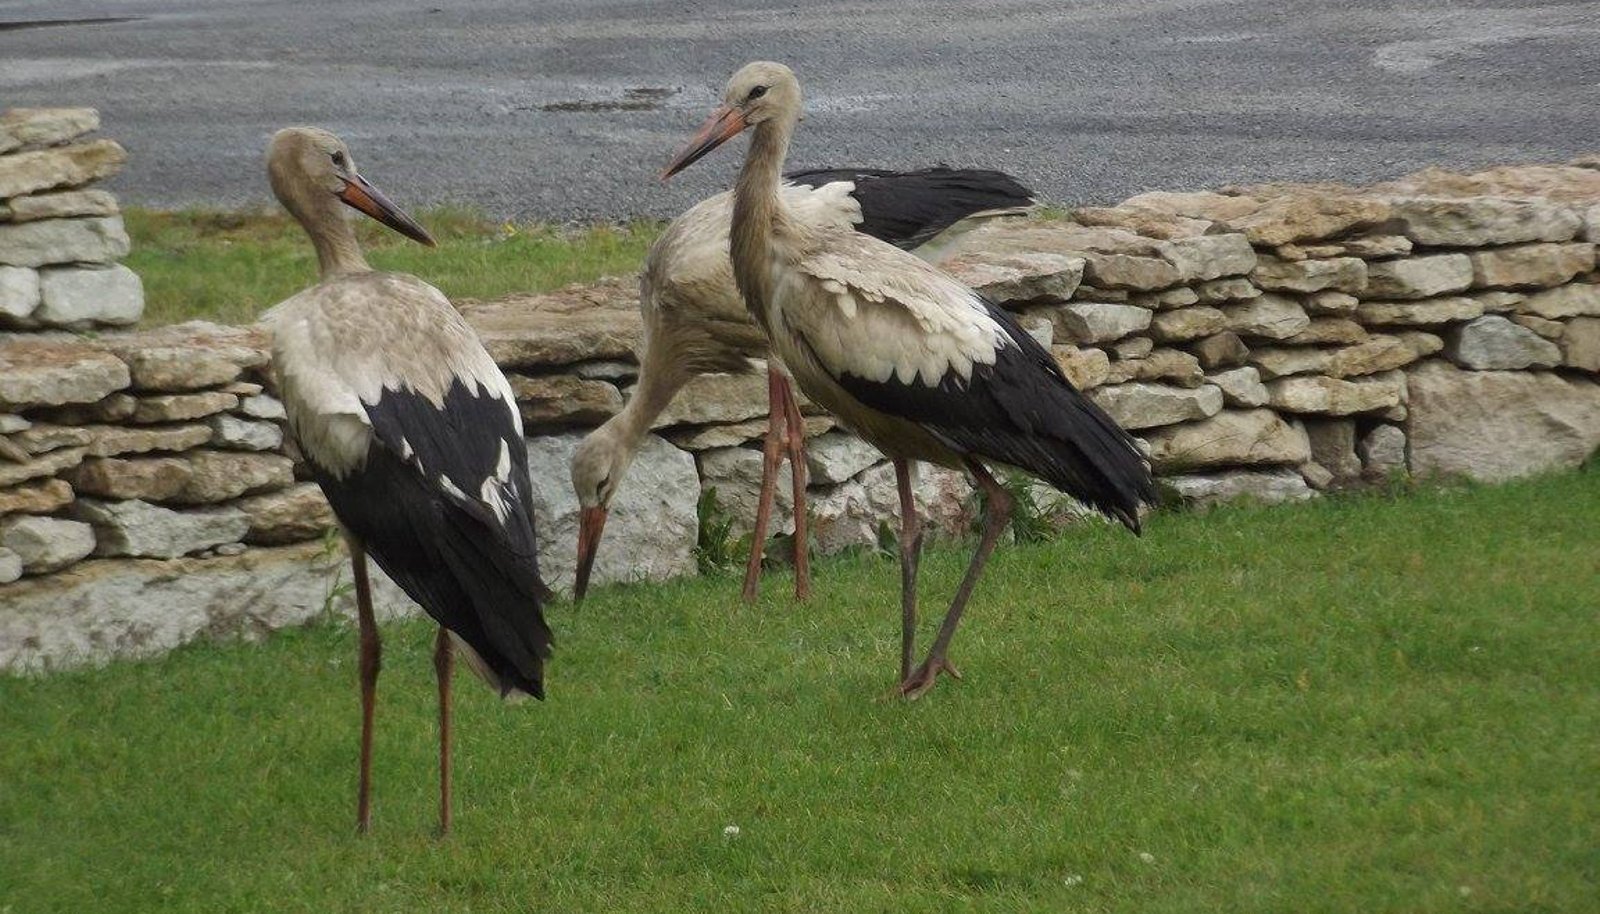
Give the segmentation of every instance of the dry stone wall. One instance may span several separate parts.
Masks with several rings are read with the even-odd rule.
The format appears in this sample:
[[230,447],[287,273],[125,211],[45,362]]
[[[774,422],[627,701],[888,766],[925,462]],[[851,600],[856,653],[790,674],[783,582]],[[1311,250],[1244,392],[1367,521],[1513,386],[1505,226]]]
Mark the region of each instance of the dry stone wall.
[[12,109],[0,116],[0,329],[66,328],[79,329],[137,324],[143,312],[143,289],[137,274],[116,262],[129,252],[129,243],[114,195],[89,185],[120,172],[127,155],[113,140],[85,138],[99,127],[99,116],[92,108]]
[[[1374,187],[1278,185],[1139,195],[1116,206],[990,223],[949,240],[947,269],[1017,314],[1077,385],[1138,436],[1172,497],[1203,504],[1241,497],[1290,502],[1403,474],[1458,474],[1493,481],[1582,463],[1600,447],[1600,169],[1581,164],[1490,169],[1473,175],[1430,171]],[[87,337],[49,331],[0,336],[0,668],[31,669],[158,652],[198,636],[264,632],[337,607],[341,569],[328,508],[298,465],[269,388],[266,339],[259,329],[192,324]],[[511,380],[527,427],[546,574],[559,587],[571,581],[577,510],[566,466],[581,435],[619,410],[636,380],[640,327],[633,279],[461,306]],[[614,504],[597,580],[660,579],[695,571],[696,501],[710,488],[741,532],[753,514],[766,409],[764,378],[758,374],[698,378],[662,417]],[[897,505],[891,470],[874,450],[808,409],[811,523],[820,552],[874,543]],[[936,530],[961,531],[971,521],[971,491],[959,474],[923,467],[917,493]],[[409,611],[403,596],[386,584],[380,601],[391,612]],[[1076,506],[1058,501],[1051,510],[1077,517]]]

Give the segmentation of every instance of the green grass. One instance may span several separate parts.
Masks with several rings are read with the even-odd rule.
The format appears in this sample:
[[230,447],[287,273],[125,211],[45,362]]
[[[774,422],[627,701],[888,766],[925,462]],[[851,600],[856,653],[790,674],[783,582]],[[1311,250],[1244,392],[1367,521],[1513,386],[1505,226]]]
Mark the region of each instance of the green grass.
[[[357,717],[353,632],[323,624],[250,644],[200,645],[148,662],[0,684],[0,911],[340,912],[715,911],[1362,912],[1595,911],[1600,894],[1600,475],[1588,472],[1508,485],[1155,517],[1142,540],[1093,524],[1055,541],[1001,548],[952,653],[967,675],[913,705],[875,700],[890,684],[898,626],[894,560],[870,554],[819,562],[813,602],[791,606],[782,576],[769,579],[759,606],[740,608],[733,576],[598,591],[584,607],[552,606],[560,641],[545,704],[504,705],[471,680],[458,691],[458,832],[435,840],[433,710],[426,623],[389,625],[377,747],[375,833],[351,834]],[[952,591],[966,552],[945,545],[926,557],[923,590],[930,609]]]
[[[156,326],[198,318],[228,323],[249,323],[268,307],[316,281],[316,260],[308,240],[287,215],[276,211],[231,212],[202,210],[170,212],[131,208],[123,213],[133,246],[125,264],[140,274],[146,290],[145,326]],[[425,248],[367,219],[356,223],[369,260],[376,268],[414,273],[437,286],[452,298],[487,298],[514,292],[536,292],[606,276],[636,273],[660,226],[649,222],[566,230],[538,224],[492,224],[472,212],[438,208],[415,214],[440,242],[436,249]]]

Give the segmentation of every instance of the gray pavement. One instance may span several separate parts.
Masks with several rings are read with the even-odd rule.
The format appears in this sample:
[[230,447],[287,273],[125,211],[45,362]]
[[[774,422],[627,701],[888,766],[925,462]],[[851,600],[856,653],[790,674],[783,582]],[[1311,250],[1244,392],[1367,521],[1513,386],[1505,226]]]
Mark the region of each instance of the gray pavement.
[[[791,63],[807,89],[809,113],[791,153],[794,166],[965,164],[1007,169],[1059,202],[1106,202],[1140,191],[1279,179],[1379,180],[1427,165],[1559,160],[1600,148],[1600,3],[1237,1],[1191,0],[955,3],[890,0],[814,3],[450,0],[101,0],[0,2],[0,105],[93,105],[134,158],[112,187],[130,201],[158,205],[242,203],[267,199],[260,154],[272,129],[313,122],[345,134],[366,172],[405,204],[466,203],[498,216],[575,220],[670,214],[731,181],[738,155],[724,151],[664,187],[653,176],[713,102],[726,75],[746,59],[766,57]],[[105,17],[127,20],[46,25],[38,21]]]

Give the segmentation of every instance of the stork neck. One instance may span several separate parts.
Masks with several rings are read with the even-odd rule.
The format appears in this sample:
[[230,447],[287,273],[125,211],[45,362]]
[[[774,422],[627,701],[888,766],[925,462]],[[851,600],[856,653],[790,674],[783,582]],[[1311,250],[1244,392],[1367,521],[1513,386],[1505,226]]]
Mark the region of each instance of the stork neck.
[[318,258],[321,276],[325,278],[342,273],[365,272],[371,270],[360,247],[354,228],[341,209],[342,204],[330,195],[328,204],[319,206],[315,214],[296,213],[312,242]]
[[735,190],[730,236],[730,249],[736,282],[748,308],[759,325],[766,327],[765,313],[770,290],[770,250],[777,223],[785,215],[780,193],[781,174],[794,124],[793,118],[773,118],[756,126]]

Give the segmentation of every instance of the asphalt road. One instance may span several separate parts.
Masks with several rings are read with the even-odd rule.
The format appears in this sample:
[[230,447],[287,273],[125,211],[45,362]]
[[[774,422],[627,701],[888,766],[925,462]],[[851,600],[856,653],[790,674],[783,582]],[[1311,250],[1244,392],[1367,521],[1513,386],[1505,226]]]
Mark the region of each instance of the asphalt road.
[[[808,113],[790,157],[794,166],[968,164],[1007,169],[1058,202],[1106,202],[1150,188],[1192,188],[1274,179],[1378,180],[1428,165],[1560,160],[1600,148],[1600,3],[1519,4],[1401,0],[1222,2],[1195,0],[964,3],[939,0],[858,0],[834,3],[628,2],[621,0],[338,0],[28,0],[0,3],[0,105],[94,105],[134,159],[113,186],[126,200],[155,205],[244,203],[268,198],[260,154],[277,126],[315,122],[345,135],[365,172],[405,204],[467,203],[499,216],[571,220],[671,214],[732,180],[738,154],[724,151],[664,187],[653,176],[712,104],[729,72],[748,59],[768,56],[794,65],[808,92]],[[106,18],[127,20],[38,25],[39,20]]]

